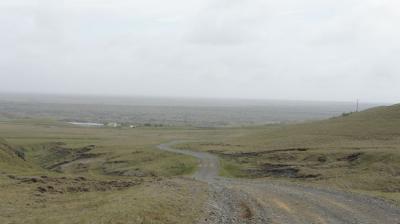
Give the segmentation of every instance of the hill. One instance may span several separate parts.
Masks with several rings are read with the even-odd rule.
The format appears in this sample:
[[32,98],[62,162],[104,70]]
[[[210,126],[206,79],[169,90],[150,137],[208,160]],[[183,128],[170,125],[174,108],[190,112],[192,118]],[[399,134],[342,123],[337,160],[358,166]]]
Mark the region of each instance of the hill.
[[299,125],[296,127],[285,127],[294,131],[300,131],[311,134],[320,134],[340,136],[346,136],[356,138],[368,138],[366,139],[374,138],[379,139],[381,138],[386,139],[392,137],[400,136],[400,104],[397,105],[373,108],[365,111],[354,113],[344,114],[340,117],[333,118],[328,120]]
[[348,114],[321,121],[290,125],[277,125],[252,128],[243,128],[227,134],[222,138],[196,143],[181,145],[181,147],[214,152],[222,157],[222,172],[225,176],[259,178],[276,178],[309,183],[327,185],[355,191],[362,191],[400,201],[400,150],[400,105],[389,106],[373,108],[365,111]]

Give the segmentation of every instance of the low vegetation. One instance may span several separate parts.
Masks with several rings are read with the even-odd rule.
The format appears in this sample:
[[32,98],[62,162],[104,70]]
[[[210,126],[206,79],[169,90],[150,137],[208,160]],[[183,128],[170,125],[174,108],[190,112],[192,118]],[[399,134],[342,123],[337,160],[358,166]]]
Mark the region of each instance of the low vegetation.
[[400,104],[388,107],[380,107],[323,121],[292,125],[273,125],[265,127],[246,128],[226,135],[222,138],[214,141],[205,140],[201,142],[183,144],[178,147],[195,150],[203,150],[218,154],[222,159],[222,167],[221,174],[225,176],[247,178],[276,178],[310,184],[327,185],[333,187],[376,195],[400,202]]
[[207,195],[205,185],[186,178],[176,178],[192,173],[195,169],[197,162],[194,158],[160,151],[155,148],[156,145],[177,138],[187,138],[186,132],[170,128],[157,130],[151,128],[139,129],[88,128],[76,127],[60,122],[48,120],[7,121],[0,124],[0,136],[5,136],[0,141],[0,212],[0,223],[193,223],[201,213],[204,201]]
[[370,194],[400,202],[400,104],[389,107],[382,107],[338,117],[327,120],[301,124],[227,128],[153,127],[128,128],[92,127],[78,127],[65,122],[43,119],[11,119],[0,121],[0,223],[192,223],[203,213],[202,209],[207,196],[207,185],[184,177],[192,173],[196,169],[197,161],[191,157],[160,151],[155,147],[159,144],[176,140],[188,141],[177,146],[186,149],[207,151],[219,155],[221,159],[221,175],[230,177],[247,178],[267,178],[333,187]]

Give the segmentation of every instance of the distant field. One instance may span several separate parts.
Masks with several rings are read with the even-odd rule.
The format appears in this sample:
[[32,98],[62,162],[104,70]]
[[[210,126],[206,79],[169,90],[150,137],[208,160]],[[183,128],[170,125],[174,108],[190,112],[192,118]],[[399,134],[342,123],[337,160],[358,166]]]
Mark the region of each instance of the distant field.
[[[236,126],[259,125],[275,123],[290,123],[302,121],[324,119],[355,110],[355,103],[309,102],[279,101],[245,100],[217,100],[144,98],[116,98],[56,96],[18,96],[0,95],[0,119],[42,118],[69,121],[106,123],[111,122],[140,125],[188,126],[205,127],[223,127]],[[361,104],[359,109],[365,109],[374,106],[374,104]]]

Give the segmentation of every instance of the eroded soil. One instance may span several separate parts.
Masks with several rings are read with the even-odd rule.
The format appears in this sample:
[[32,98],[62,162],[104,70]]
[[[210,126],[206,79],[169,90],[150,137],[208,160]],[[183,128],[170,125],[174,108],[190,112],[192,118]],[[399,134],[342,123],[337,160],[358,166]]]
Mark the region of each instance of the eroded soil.
[[45,194],[56,194],[73,193],[84,192],[103,191],[120,190],[138,185],[144,182],[142,179],[130,180],[94,180],[88,179],[84,177],[77,177],[73,178],[69,177],[60,177],[38,176],[29,176],[25,177],[9,175],[7,177],[16,181],[16,184],[23,184],[34,185],[36,188],[36,195]]

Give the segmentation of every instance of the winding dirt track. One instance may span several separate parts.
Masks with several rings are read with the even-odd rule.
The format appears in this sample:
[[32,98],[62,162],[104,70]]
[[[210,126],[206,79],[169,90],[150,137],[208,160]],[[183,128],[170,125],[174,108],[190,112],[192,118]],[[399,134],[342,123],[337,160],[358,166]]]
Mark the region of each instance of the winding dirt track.
[[175,144],[181,143],[181,141],[175,141],[165,144],[158,145],[159,149],[166,151],[193,156],[199,159],[199,168],[193,176],[197,180],[205,182],[209,184],[209,201],[207,207],[208,216],[199,221],[199,223],[225,223],[229,224],[244,223],[263,223],[286,224],[334,224],[341,223],[350,224],[400,224],[400,208],[379,199],[334,190],[322,189],[272,181],[235,179],[223,178],[218,176],[219,166],[219,161],[218,157],[209,153],[189,151],[176,149],[172,147]]

